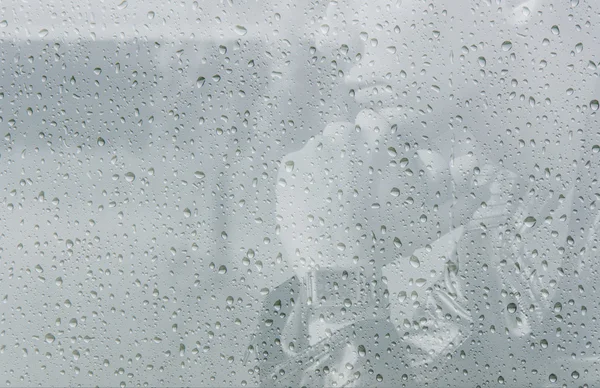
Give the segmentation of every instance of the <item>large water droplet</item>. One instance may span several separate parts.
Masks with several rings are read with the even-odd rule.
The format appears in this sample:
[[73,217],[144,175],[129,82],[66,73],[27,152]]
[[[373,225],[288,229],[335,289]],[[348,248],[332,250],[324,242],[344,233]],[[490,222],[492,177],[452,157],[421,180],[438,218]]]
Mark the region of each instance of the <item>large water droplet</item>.
[[417,268],[421,267],[420,266],[420,261],[416,256],[412,255],[409,260],[410,263],[412,267]]
[[501,46],[503,51],[508,51],[512,49],[512,43],[509,41],[504,41]]
[[132,172],[129,172],[125,173],[125,179],[129,182],[133,182],[135,179],[135,174]]
[[514,303],[509,303],[507,306],[507,311],[512,314],[516,312],[517,310],[517,305]]
[[534,217],[530,216],[529,216],[525,218],[524,222],[525,226],[529,227],[533,227],[536,223],[536,219]]
[[237,34],[241,36],[243,36],[247,34],[247,30],[244,26],[238,25],[236,25],[234,29]]

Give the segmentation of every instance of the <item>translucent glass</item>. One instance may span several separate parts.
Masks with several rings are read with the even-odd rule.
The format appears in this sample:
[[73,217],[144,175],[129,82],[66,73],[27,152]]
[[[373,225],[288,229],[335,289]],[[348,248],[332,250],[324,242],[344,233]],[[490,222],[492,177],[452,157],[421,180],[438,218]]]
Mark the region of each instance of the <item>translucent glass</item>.
[[234,387],[245,386],[282,387],[594,387],[600,385],[598,298],[600,133],[599,124],[600,0],[515,0],[179,1],[5,1],[0,3],[0,221],[0,384],[8,386]]

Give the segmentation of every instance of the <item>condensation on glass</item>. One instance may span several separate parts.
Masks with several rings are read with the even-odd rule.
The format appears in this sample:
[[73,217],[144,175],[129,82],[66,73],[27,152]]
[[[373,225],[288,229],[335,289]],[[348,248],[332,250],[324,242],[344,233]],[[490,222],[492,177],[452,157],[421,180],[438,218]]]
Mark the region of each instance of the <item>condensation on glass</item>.
[[0,384],[11,387],[76,386],[449,387],[592,387],[600,385],[598,272],[600,140],[599,123],[600,1],[584,0],[179,1],[6,1],[0,7]]

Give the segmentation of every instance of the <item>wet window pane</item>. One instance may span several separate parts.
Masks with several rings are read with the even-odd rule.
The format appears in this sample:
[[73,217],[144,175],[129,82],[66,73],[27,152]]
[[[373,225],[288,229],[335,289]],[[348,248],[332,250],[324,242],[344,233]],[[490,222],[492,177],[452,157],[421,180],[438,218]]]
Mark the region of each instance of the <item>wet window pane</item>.
[[593,0],[557,0],[189,1],[6,1],[0,6],[0,302],[0,384],[11,387],[55,386],[360,387],[537,387],[598,386],[600,380],[597,296],[600,152],[598,63],[600,2]]

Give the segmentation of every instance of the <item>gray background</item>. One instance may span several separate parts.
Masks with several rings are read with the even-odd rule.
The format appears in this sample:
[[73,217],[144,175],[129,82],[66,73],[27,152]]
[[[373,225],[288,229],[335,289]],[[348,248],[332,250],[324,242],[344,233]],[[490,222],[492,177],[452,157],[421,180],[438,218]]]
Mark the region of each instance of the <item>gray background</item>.
[[590,0],[540,1],[379,1],[371,2],[93,2],[10,2],[1,3],[0,144],[0,382],[9,386],[512,386],[594,386],[598,384],[597,212],[598,188],[598,23],[600,3]]

